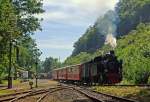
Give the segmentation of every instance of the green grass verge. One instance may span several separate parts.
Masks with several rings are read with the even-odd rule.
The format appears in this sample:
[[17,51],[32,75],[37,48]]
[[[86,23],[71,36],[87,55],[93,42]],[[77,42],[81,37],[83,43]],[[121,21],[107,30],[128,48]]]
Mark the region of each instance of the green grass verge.
[[150,89],[146,88],[136,87],[138,86],[132,87],[128,87],[122,86],[124,87],[120,86],[96,86],[91,88],[93,89],[93,90],[98,92],[102,92],[104,93],[113,95],[122,97],[129,98],[142,101],[145,102],[150,102]]

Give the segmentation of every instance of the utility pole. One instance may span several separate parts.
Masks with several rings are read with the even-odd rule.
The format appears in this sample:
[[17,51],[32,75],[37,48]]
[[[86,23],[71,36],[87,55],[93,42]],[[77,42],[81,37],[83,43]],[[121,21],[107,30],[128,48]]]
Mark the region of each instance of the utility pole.
[[8,76],[8,89],[11,89],[12,87],[12,80],[11,71],[12,67],[11,69],[12,65],[12,44],[11,37],[10,37],[9,50],[9,63]]
[[[18,66],[19,62],[19,47],[17,41],[15,41],[16,45],[15,46],[16,58],[16,63]],[[14,78],[16,81],[17,77],[17,68],[15,68],[15,73]]]
[[38,56],[39,56],[43,53],[38,51],[40,50],[37,48],[35,50],[35,54],[36,60],[35,58],[36,62],[35,61],[36,69],[36,76],[35,74],[36,78],[36,86],[35,86],[37,89],[38,85]]
[[60,55],[58,61],[59,65],[59,69],[61,67],[60,62],[61,64],[60,59]]
[[36,66],[36,89],[38,86],[38,81],[37,83],[38,79],[38,75],[37,66],[38,68],[37,56],[36,57],[36,64],[35,62]]
[[35,86],[37,89],[38,85],[38,57],[37,59],[38,55],[38,50],[40,49],[36,49],[36,64],[35,62],[36,66],[36,86]]

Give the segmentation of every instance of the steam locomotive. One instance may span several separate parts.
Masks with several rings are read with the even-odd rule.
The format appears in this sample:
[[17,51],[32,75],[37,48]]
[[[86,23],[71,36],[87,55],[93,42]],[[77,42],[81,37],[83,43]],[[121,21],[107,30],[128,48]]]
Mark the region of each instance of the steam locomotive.
[[52,78],[55,80],[62,81],[60,82],[76,83],[85,84],[85,83],[90,85],[94,83],[95,84],[112,84],[119,83],[122,79],[122,62],[121,60],[117,60],[117,56],[116,58],[114,51],[110,51],[110,52],[104,55],[105,56],[100,56],[96,57],[92,60],[91,61],[76,65],[68,66],[62,68],[54,69],[52,72]]

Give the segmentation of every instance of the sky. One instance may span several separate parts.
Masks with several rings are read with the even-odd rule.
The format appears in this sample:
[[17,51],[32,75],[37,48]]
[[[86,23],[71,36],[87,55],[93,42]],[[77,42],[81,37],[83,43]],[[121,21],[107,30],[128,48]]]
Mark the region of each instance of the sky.
[[119,1],[117,0],[43,0],[43,7],[45,11],[45,13],[37,15],[35,15],[39,18],[43,18],[44,19],[41,23],[42,29],[44,30],[40,31],[37,31],[33,37],[36,41],[39,49],[42,51],[41,60],[43,60],[46,58],[51,56],[55,58],[60,58],[61,61],[63,61],[69,56],[70,56],[74,48],[73,49],[73,44],[81,37],[89,26],[94,24],[94,23],[98,17],[104,15],[104,13],[108,11],[109,10],[113,10],[115,6],[115,4]]

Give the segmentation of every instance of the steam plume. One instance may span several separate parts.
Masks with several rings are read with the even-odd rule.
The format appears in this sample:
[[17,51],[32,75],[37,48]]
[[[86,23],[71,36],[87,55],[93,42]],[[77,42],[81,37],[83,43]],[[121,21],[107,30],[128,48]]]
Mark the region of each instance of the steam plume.
[[106,37],[105,44],[109,44],[114,48],[117,46],[116,39],[112,34],[108,34]]

